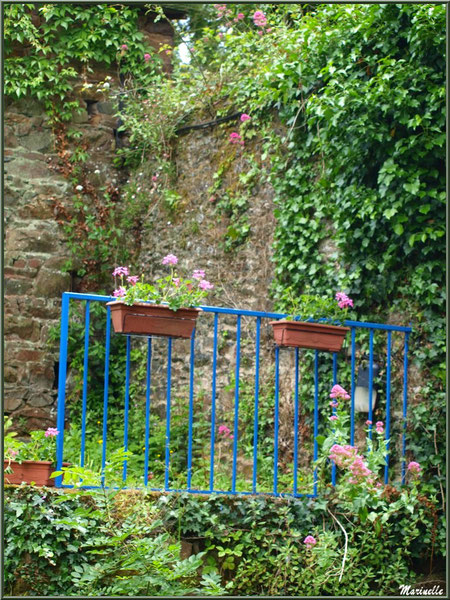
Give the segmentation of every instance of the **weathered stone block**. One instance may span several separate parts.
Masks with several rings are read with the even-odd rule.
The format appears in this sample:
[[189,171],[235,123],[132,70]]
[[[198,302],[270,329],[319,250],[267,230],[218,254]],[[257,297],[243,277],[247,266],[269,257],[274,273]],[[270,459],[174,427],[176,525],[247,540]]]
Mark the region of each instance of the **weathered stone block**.
[[[7,254],[14,252],[21,251],[44,253],[50,254],[55,251],[55,247],[57,243],[55,233],[44,229],[37,230],[30,227],[28,228],[19,228],[7,232],[5,248]],[[52,224],[55,230],[57,229],[57,223]]]
[[31,318],[18,315],[14,315],[8,317],[5,321],[5,335],[16,335],[20,338],[32,341],[38,341],[40,337],[40,326],[38,321]]
[[50,172],[46,164],[40,161],[32,161],[20,158],[17,158],[13,161],[6,164],[6,173],[9,175],[28,179],[49,177]]
[[47,269],[44,267],[40,270],[36,279],[35,292],[38,295],[49,297],[61,296],[62,292],[70,290],[71,279],[69,274]]
[[22,398],[13,397],[12,395],[5,395],[4,408],[6,413],[10,413],[10,412],[14,411],[23,405],[23,401]]
[[5,277],[5,293],[8,295],[22,295],[26,294],[32,290],[33,284],[33,280],[25,278],[17,278]]
[[52,200],[46,197],[41,196],[37,196],[32,202],[26,204],[19,209],[18,214],[23,219],[28,218],[26,217],[40,220],[41,219],[50,219],[54,217],[54,212]]
[[41,131],[32,130],[29,134],[21,139],[21,143],[26,149],[30,151],[45,152],[53,148],[54,140],[53,136],[51,131],[42,129]]

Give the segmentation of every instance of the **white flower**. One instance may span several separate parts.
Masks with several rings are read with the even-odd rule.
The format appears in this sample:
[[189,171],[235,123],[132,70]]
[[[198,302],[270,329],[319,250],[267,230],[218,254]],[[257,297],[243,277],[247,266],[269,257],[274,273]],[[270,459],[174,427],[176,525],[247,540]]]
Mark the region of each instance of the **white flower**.
[[83,186],[81,185],[77,185],[75,189],[78,191],[83,191]]
[[100,174],[100,170],[99,169],[95,169],[94,173],[96,174]]

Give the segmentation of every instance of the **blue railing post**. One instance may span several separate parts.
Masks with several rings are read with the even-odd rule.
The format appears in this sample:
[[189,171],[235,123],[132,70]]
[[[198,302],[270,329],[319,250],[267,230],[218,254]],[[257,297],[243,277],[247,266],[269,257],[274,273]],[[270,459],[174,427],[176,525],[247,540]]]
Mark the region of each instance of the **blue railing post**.
[[370,329],[369,338],[369,376],[368,409],[369,407],[368,416],[369,423],[368,428],[368,436],[370,441],[369,445],[368,452],[372,451],[372,446],[373,410],[372,402],[373,388],[373,337],[374,333],[373,329]]
[[407,373],[408,365],[408,351],[409,333],[405,333],[404,350],[404,367],[403,390],[403,411],[402,444],[402,484],[406,483],[405,482],[406,468],[406,439],[407,417],[407,393],[408,377]]
[[238,440],[239,396],[240,359],[240,352],[241,330],[241,316],[238,314],[237,320],[236,343],[236,358],[235,381],[235,403],[234,420],[233,443],[233,453],[232,476],[232,492],[234,493],[236,489],[237,467],[237,448]]
[[170,458],[170,435],[171,403],[171,368],[172,346],[172,338],[168,338],[168,347],[167,370],[167,380],[166,403],[166,425],[165,448],[165,471],[164,488],[166,492],[169,488],[169,480]]
[[82,411],[81,441],[80,462],[81,467],[84,467],[85,457],[85,447],[86,425],[87,401],[88,373],[88,364],[89,342],[90,316],[90,303],[89,299],[86,303],[85,318],[85,337],[84,350],[83,373]]
[[256,493],[257,481],[257,461],[258,439],[259,401],[259,376],[260,354],[260,337],[261,317],[256,317],[256,332],[255,355],[255,382],[254,405],[254,422],[253,445],[253,462],[252,485],[253,493]]
[[[314,440],[314,451],[313,460],[316,461],[318,457],[318,445],[317,438],[318,434],[319,412],[319,383],[318,360],[319,354],[317,350],[315,350],[314,367],[314,430],[313,434]],[[317,467],[315,467],[313,477],[314,484],[313,487],[313,492],[314,496],[317,496]]]
[[210,469],[209,488],[212,493],[214,487],[214,458],[215,450],[216,406],[216,378],[217,356],[218,328],[218,314],[215,312],[214,319],[214,328],[213,351],[213,368],[211,406],[211,422],[210,445]]
[[150,409],[151,387],[151,370],[152,348],[152,340],[149,336],[147,346],[147,359],[146,382],[146,397],[145,420],[145,448],[144,481],[144,485],[148,486],[149,453],[149,447],[150,425]]
[[299,442],[298,438],[299,414],[299,397],[298,393],[299,383],[299,349],[295,347],[295,361],[294,406],[294,461],[293,488],[293,492],[295,497],[297,495],[298,473],[298,448]]
[[387,347],[386,370],[386,418],[385,439],[387,440],[386,449],[386,463],[385,467],[384,480],[385,484],[387,484],[389,479],[389,457],[390,435],[390,405],[391,383],[391,333],[389,330],[387,333]]
[[[60,340],[59,371],[58,376],[58,390],[57,413],[57,431],[59,432],[56,439],[56,470],[61,471],[63,460],[64,432],[65,414],[65,396],[67,369],[68,335],[69,327],[69,306],[70,296],[67,292],[62,294],[62,306]],[[62,475],[55,477],[55,486],[59,488],[62,484]]]
[[[337,384],[337,355],[334,351],[333,356],[333,386]],[[331,481],[333,486],[335,486],[336,482],[336,465],[334,461],[331,461],[332,465],[331,472]],[[336,410],[333,406],[332,410],[332,414],[334,415],[336,414]],[[335,428],[333,426],[333,433],[335,432]]]
[[353,446],[354,444],[355,417],[355,345],[355,329],[353,326],[351,329],[351,399],[350,438],[350,445]]
[[105,357],[104,380],[104,394],[103,417],[102,447],[101,472],[101,481],[103,487],[105,484],[105,478],[104,473],[106,461],[107,431],[108,398],[109,392],[109,370],[110,348],[111,311],[109,305],[107,308],[106,327]]
[[195,327],[191,336],[190,353],[190,363],[189,386],[189,399],[188,444],[187,474],[187,488],[189,492],[191,490],[192,472],[192,460],[193,428],[194,390],[194,377],[195,355]]
[[273,491],[274,495],[277,495],[278,475],[278,448],[279,426],[279,347],[278,344],[275,348],[275,395],[274,418],[274,464],[273,487]]
[[[124,413],[124,450],[127,451],[128,449],[128,428],[129,406],[129,395],[130,373],[130,350],[131,340],[130,336],[127,336],[126,341],[126,361],[125,384]],[[123,480],[125,483],[127,476],[127,458],[125,458],[123,462]]]

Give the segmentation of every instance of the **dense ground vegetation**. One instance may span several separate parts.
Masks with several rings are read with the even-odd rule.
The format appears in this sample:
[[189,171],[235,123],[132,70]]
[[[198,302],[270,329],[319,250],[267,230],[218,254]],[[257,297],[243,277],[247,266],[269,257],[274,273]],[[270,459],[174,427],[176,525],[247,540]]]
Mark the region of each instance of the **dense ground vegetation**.
[[[311,286],[317,294],[331,295],[338,288],[351,292],[359,320],[411,324],[410,354],[419,384],[412,395],[407,455],[422,465],[421,493],[397,505],[401,491],[388,487],[381,498],[342,498],[331,492],[317,501],[280,504],[261,498],[248,501],[182,497],[149,502],[151,515],[139,535],[126,519],[105,525],[107,508],[89,508],[76,496],[65,502],[30,491],[9,492],[8,539],[23,540],[29,536],[39,512],[27,513],[26,501],[37,507],[49,502],[58,522],[57,545],[26,547],[27,558],[12,551],[23,542],[13,542],[7,550],[10,590],[20,577],[33,592],[61,593],[60,585],[71,585],[77,593],[168,593],[161,572],[149,578],[147,591],[137,588],[138,558],[169,549],[159,560],[176,566],[185,590],[199,585],[190,578],[200,562],[187,567],[179,561],[179,539],[188,539],[205,552],[203,574],[220,573],[223,585],[230,580],[229,594],[340,595],[398,593],[398,585],[414,581],[444,555],[445,471],[444,427],[445,335],[445,170],[445,7],[438,5],[206,5],[185,21],[174,24],[184,55],[174,54],[174,70],[170,77],[162,72],[160,59],[138,34],[136,6],[42,5],[45,23],[38,28],[32,23],[32,4],[11,4],[6,7],[5,33],[7,45],[28,42],[33,51],[5,60],[5,91],[10,98],[33,96],[42,101],[59,136],[64,131],[78,103],[69,93],[73,79],[96,62],[115,64],[125,77],[116,105],[130,144],[117,153],[117,166],[131,171],[148,163],[165,189],[168,210],[176,209],[172,153],[179,128],[224,118],[223,145],[230,148],[209,192],[231,220],[224,242],[230,253],[246,242],[250,233],[246,213],[254,181],[267,180],[275,190],[277,223],[274,256],[276,278],[271,292],[276,299],[288,285],[300,293]],[[144,200],[131,189],[123,190],[123,205],[107,196],[87,207],[80,204],[65,226],[74,252],[96,260],[80,274],[98,278],[100,287],[113,255],[118,262],[130,259],[126,236],[141,222]],[[244,153],[251,167],[230,189],[223,186],[223,173],[231,169],[236,153]],[[341,531],[331,514],[344,514],[349,531],[347,568],[339,579],[344,544]],[[74,152],[70,177],[83,184],[84,153]],[[131,564],[119,564],[108,550],[124,539]],[[100,576],[80,548],[103,553],[105,570]],[[310,552],[299,543],[306,535],[320,532],[320,543]],[[37,561],[44,580],[25,578],[30,558]],[[44,579],[45,565],[57,563],[61,581]],[[217,593],[221,591],[215,578],[204,583]],[[74,577],[64,570],[67,562],[76,564]],[[81,345],[72,367],[82,366]],[[123,381],[111,381],[121,398]],[[322,252],[325,242],[333,247],[332,255]],[[117,372],[125,358],[117,352]],[[92,416],[91,432],[101,414]],[[109,219],[97,218],[106,209]],[[154,539],[164,542],[155,550]]]

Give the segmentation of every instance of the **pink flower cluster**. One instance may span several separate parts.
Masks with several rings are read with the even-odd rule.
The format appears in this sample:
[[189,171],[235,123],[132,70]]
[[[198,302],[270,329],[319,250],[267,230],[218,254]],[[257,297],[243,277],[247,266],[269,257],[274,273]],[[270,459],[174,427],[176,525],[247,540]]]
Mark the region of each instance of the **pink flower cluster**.
[[265,15],[262,11],[256,11],[253,16],[253,20],[256,26],[261,27],[265,27],[267,23],[267,19]]
[[384,432],[384,423],[381,421],[379,421],[375,423],[376,431],[379,434],[383,434]]
[[233,144],[237,144],[243,146],[244,144],[244,142],[240,134],[236,132],[232,132],[231,134],[230,132],[229,141]]
[[53,428],[49,427],[45,432],[45,437],[50,437],[55,436],[59,434],[59,431],[55,428]]
[[231,430],[225,425],[220,425],[218,429],[219,434],[221,435],[225,438],[233,439],[234,437],[232,433],[231,435]]
[[193,271],[192,277],[198,280],[200,280],[204,279],[205,275],[205,271],[203,270],[198,269]]
[[308,549],[312,547],[317,544],[317,541],[313,536],[309,535],[304,539],[303,543],[307,546]]
[[329,458],[340,468],[345,469],[350,471],[352,475],[349,480],[350,483],[357,484],[364,482],[371,486],[375,485],[375,475],[366,465],[362,456],[358,454],[356,447],[349,445],[344,445],[334,444],[330,450]]
[[151,55],[149,53],[145,53],[144,55],[144,59],[147,64],[150,61],[151,57]]
[[338,302],[338,306],[341,308],[353,307],[353,300],[348,297],[345,293],[341,292],[337,292],[335,298]]
[[414,474],[420,475],[421,469],[420,464],[414,461],[412,461],[408,464],[407,469],[408,471]]
[[128,268],[126,267],[116,267],[116,269],[112,272],[113,277],[122,276],[128,276],[129,274]]
[[168,265],[166,264],[173,265],[174,265],[178,263],[178,259],[175,255],[171,254],[169,254],[163,258],[162,263],[164,265]]
[[332,387],[330,395],[330,399],[331,398],[350,399],[350,396],[346,390],[339,385],[337,384]]
[[240,118],[241,122],[244,122],[250,120],[251,118],[248,114],[244,113],[242,113]]
[[220,18],[232,14],[232,11],[228,9],[226,5],[224,4],[222,5],[214,5],[217,11],[217,17]]

